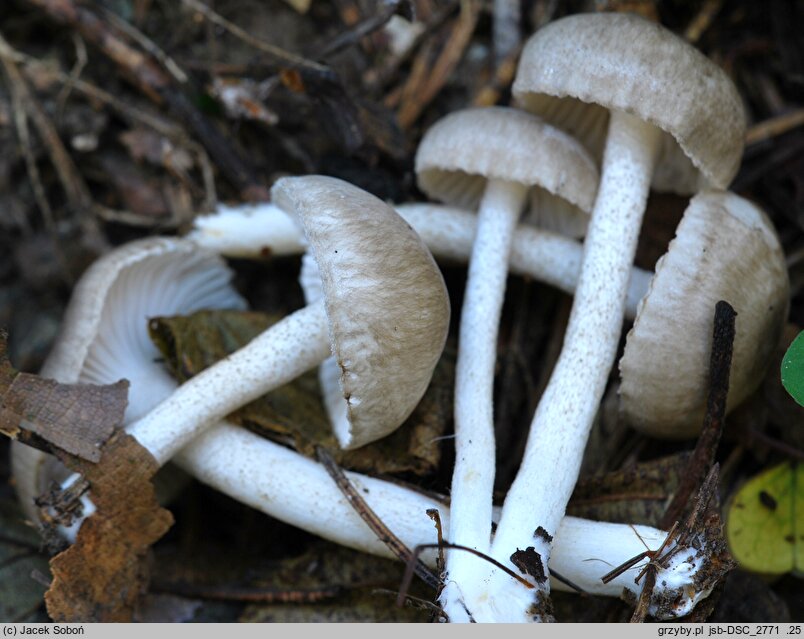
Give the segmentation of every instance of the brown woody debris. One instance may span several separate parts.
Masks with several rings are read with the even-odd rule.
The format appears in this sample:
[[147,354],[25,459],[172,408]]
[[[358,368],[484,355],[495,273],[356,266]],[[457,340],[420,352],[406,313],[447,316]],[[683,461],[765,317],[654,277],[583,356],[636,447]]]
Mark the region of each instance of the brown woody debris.
[[151,479],[158,469],[157,461],[133,438],[117,430],[103,448],[101,461],[95,464],[67,455],[59,456],[70,469],[83,475],[91,484],[91,498],[97,509],[81,526],[75,544],[51,559],[52,583],[45,597],[48,614],[55,622],[130,622],[149,583],[148,549],[173,525],[172,515],[158,505]]
[[63,384],[34,375],[16,371],[6,357],[6,338],[0,333],[0,433],[12,438],[48,450],[53,447],[63,450],[80,458],[95,462],[100,460],[102,444],[108,440],[116,426],[122,423],[127,401],[128,381],[122,380],[112,385],[101,386],[78,384]]

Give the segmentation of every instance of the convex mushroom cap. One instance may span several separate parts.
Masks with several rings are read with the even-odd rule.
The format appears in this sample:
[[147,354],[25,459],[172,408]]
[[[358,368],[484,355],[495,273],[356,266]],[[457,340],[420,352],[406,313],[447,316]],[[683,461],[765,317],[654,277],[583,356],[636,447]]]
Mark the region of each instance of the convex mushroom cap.
[[418,185],[429,197],[451,205],[473,210],[478,209],[488,180],[502,180],[523,185],[529,189],[530,209],[527,220],[547,229],[575,236],[583,235],[594,201],[598,180],[598,173],[594,161],[583,146],[571,136],[534,116],[516,109],[500,107],[466,109],[447,115],[430,128],[423,137],[416,154],[416,169]]
[[323,283],[324,299],[294,312],[224,359],[182,384],[171,396],[130,426],[130,432],[162,463],[203,430],[236,409],[319,365],[333,352],[338,359],[348,419],[335,424],[337,438],[343,447],[355,448],[386,435],[403,422],[423,394],[446,339],[450,308],[445,285],[435,262],[417,235],[393,210],[378,199],[341,180],[318,176],[280,179],[273,188],[273,199],[302,226],[308,245],[317,260]]
[[783,252],[772,224],[762,211],[747,200],[728,192],[706,191],[692,199],[666,254],[659,260],[648,291],[638,307],[635,322],[627,338],[624,354],[620,361],[620,406],[626,421],[637,429],[653,436],[673,438],[694,437],[702,426],[708,388],[708,364],[712,338],[712,317],[717,300],[726,300],[737,311],[735,340],[731,367],[727,411],[737,405],[756,389],[761,382],[786,320],[789,298],[789,281]]
[[311,253],[316,260],[322,283],[332,352],[341,370],[340,381],[348,423],[334,423],[335,433],[344,448],[358,447],[392,432],[409,416],[427,388],[447,337],[450,312],[448,296],[442,276],[432,256],[414,230],[390,207],[375,197],[341,180],[320,176],[280,179],[272,189],[273,202],[297,218],[303,228]]
[[619,13],[574,14],[546,25],[529,40],[524,48],[512,91],[520,106],[578,137],[598,159],[602,157],[610,110],[624,111],[663,130],[652,185],[657,190],[694,194],[704,182],[720,188],[727,187],[738,170],[742,154],[746,119],[740,96],[729,77],[702,53],[663,27],[634,15]]
[[[700,170],[705,182],[724,189],[738,168],[746,122],[739,99],[726,74],[681,39],[658,26],[634,16],[585,13],[555,21],[532,36],[518,67],[515,94],[520,102],[540,116],[574,134],[584,143],[602,150],[600,183],[586,236],[582,266],[562,350],[534,415],[522,465],[507,495],[492,550],[493,557],[507,562],[514,549],[533,545],[544,563],[549,563],[549,536],[556,530],[577,479],[586,442],[615,359],[623,318],[628,276],[651,183],[683,192],[699,185],[698,177],[675,179]],[[487,586],[467,608],[492,611],[500,601],[499,577],[489,577]],[[676,140],[695,171],[685,171],[666,151],[668,140]],[[536,591],[537,608],[546,603],[547,583]],[[587,114],[586,102],[599,104],[602,108]],[[548,96],[546,109],[533,94]],[[533,533],[540,527],[549,534],[540,538]],[[654,176],[663,170],[666,175],[657,180]]]

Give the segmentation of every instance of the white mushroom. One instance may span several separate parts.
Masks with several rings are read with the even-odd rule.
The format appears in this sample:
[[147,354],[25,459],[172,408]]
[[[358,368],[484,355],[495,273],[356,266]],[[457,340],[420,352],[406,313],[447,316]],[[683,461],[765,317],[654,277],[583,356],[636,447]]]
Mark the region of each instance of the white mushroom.
[[[625,294],[651,180],[694,175],[694,180],[673,180],[677,189],[705,182],[724,189],[735,174],[740,161],[745,118],[738,93],[728,77],[706,57],[666,29],[635,16],[623,14],[579,14],[552,22],[530,38],[522,54],[513,91],[520,104],[547,120],[561,126],[592,147],[605,139],[599,188],[585,240],[583,263],[562,350],[534,416],[521,468],[508,493],[492,550],[494,557],[505,562],[515,549],[533,545],[544,561],[550,558],[550,544],[534,533],[539,527],[554,535],[576,482],[586,441],[616,355],[624,313]],[[492,570],[468,607],[478,620],[527,621],[533,597],[523,599],[519,613],[514,611],[502,571]],[[512,618],[498,617],[501,610],[515,614]],[[666,173],[656,173],[655,168],[666,167]]]
[[345,404],[344,419],[332,424],[340,444],[345,448],[359,447],[396,429],[412,411],[426,389],[446,339],[449,320],[449,303],[443,279],[430,253],[412,229],[387,205],[360,189],[332,177],[281,178],[272,189],[274,200],[299,219],[323,279],[324,298],[284,319],[244,347],[187,381],[175,393],[130,427],[130,432],[163,463],[207,425],[222,419],[228,413],[322,363],[332,352],[341,370],[340,383]]
[[[492,496],[495,473],[495,448],[493,406],[493,393],[498,331],[515,228],[531,190],[546,191],[554,203],[583,216],[592,208],[598,176],[593,160],[575,139],[527,113],[503,107],[457,111],[441,119],[426,132],[416,153],[416,170],[419,186],[430,198],[478,209],[478,223],[469,264],[460,323],[455,386],[455,464],[451,489],[452,542],[487,554],[490,548]],[[461,606],[460,584],[482,578],[477,559],[465,552],[448,550],[446,564],[448,582],[440,598],[448,615],[453,616],[452,607]]]
[[[128,424],[141,417],[175,389],[177,383],[159,362],[160,354],[149,338],[147,324],[152,316],[189,313],[208,308],[245,309],[246,303],[230,285],[231,273],[220,258],[187,240],[176,238],[151,238],[126,244],[102,257],[90,266],[74,289],[59,335],[40,373],[44,377],[64,383],[111,383],[126,377],[130,383],[125,419]],[[15,477],[15,487],[28,518],[38,520],[33,498],[44,493],[53,481],[62,482],[71,475],[56,458],[12,441],[12,470]]]
[[[130,401],[126,416],[127,422],[148,411],[169,396],[177,386],[170,378],[148,336],[148,321],[151,317],[191,312],[204,308],[243,308],[243,299],[229,286],[230,273],[222,262],[186,241],[166,238],[138,241],[119,248],[97,261],[76,286],[58,338],[42,372],[63,383],[110,383],[122,378],[131,378]],[[214,425],[178,453],[174,460],[185,470],[224,493],[285,522],[352,548],[387,557],[390,553],[352,509],[320,464],[243,429],[224,422]],[[552,558],[554,569],[590,593],[618,597],[625,589],[637,596],[641,588],[633,582],[644,561],[606,585],[599,577],[644,550],[643,542],[655,550],[663,541],[665,532],[648,527],[592,522],[567,516],[562,522]],[[425,510],[437,507],[448,534],[450,510],[443,503],[397,484],[354,473],[347,473],[373,510],[409,547],[436,541],[435,529]],[[12,443],[12,467],[16,490],[26,514],[34,521],[39,517],[33,499],[68,474],[53,457],[18,443]],[[655,600],[666,597],[668,590],[658,587]],[[424,560],[433,565],[435,553],[425,553]],[[692,601],[682,593],[679,603],[685,607]]]

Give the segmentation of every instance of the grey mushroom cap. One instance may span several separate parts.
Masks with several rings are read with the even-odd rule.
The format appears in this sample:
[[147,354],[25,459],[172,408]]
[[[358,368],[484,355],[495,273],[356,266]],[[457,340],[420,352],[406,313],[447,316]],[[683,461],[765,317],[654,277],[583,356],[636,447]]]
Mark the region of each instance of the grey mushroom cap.
[[653,188],[690,195],[706,184],[719,188],[726,188],[738,170],[742,154],[746,117],[740,96],[727,74],[691,45],[663,27],[634,15],[615,13],[570,15],[549,24],[532,36],[524,48],[512,92],[520,106],[578,137],[599,159],[606,136],[609,109],[623,111],[652,124],[664,132],[653,181]]
[[762,380],[786,320],[789,301],[789,282],[783,252],[772,225],[764,213],[750,202],[732,193],[709,191],[693,197],[667,253],[659,261],[648,292],[640,304],[620,362],[620,409],[625,420],[635,428],[653,436],[676,439],[696,436],[702,425],[708,388],[708,364],[712,338],[712,321],[715,305],[720,299],[729,302],[737,313],[727,410],[737,405],[758,387]]
[[470,108],[447,115],[429,129],[419,145],[416,156],[416,172],[419,186],[428,196],[452,205],[477,209],[488,179],[497,179],[515,182],[531,187],[540,194],[539,206],[553,212],[562,209],[571,216],[587,218],[593,205],[598,183],[598,172],[594,161],[583,146],[568,134],[523,111],[505,107]]
[[445,343],[449,326],[450,308],[444,280],[432,256],[417,234],[393,209],[377,198],[346,182],[330,177],[309,176],[279,179],[272,189],[273,201],[298,220],[302,227],[321,276],[332,352],[340,369],[340,385],[346,405],[347,423],[334,422],[335,433],[343,447],[355,448],[397,428],[410,414],[426,390]]

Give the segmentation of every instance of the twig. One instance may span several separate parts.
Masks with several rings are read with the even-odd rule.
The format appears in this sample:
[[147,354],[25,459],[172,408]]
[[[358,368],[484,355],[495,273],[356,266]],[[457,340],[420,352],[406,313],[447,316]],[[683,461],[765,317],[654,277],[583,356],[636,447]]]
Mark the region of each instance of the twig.
[[123,32],[141,47],[145,51],[161,63],[164,68],[170,73],[173,78],[181,84],[188,83],[188,76],[173,59],[137,28],[127,22],[108,9],[104,8],[102,10],[106,19],[116,28]]
[[[648,549],[624,562],[601,577],[602,583],[607,584],[638,564],[643,560],[647,558],[651,561],[655,560],[667,546],[676,536],[678,525],[677,521],[668,532],[661,546],[655,551]],[[635,583],[639,583],[644,573],[644,568],[635,579]],[[638,536],[644,545],[644,541],[634,528],[634,533]]]
[[73,34],[73,41],[75,46],[76,56],[76,61],[61,89],[56,99],[58,106],[58,118],[60,119],[65,105],[75,83],[79,79],[81,74],[87,63],[88,58],[85,44],[78,34]]
[[433,521],[435,525],[437,533],[438,554],[436,562],[436,568],[440,576],[443,576],[445,568],[444,543],[442,524],[439,511],[436,509],[429,509],[425,512]]
[[645,581],[634,611],[629,623],[643,623],[648,613],[653,591],[656,583],[657,571],[654,565],[651,562],[648,567],[652,568],[646,572]]
[[105,247],[106,243],[100,231],[97,221],[91,214],[92,201],[88,188],[62,143],[52,122],[34,97],[13,60],[13,50],[0,32],[0,58],[7,74],[27,114],[32,120],[42,141],[47,149],[60,181],[64,189],[68,204],[77,215],[87,244],[93,246],[100,251]]
[[258,50],[273,58],[276,63],[301,70],[305,69],[319,74],[332,75],[331,68],[315,62],[254,37],[237,25],[229,21],[198,0],[181,0],[184,5],[199,13],[210,22],[224,29],[234,36]]
[[577,593],[584,596],[589,596],[589,593],[572,581],[565,577],[560,573],[554,570],[550,570],[550,577],[564,584],[575,591]]
[[355,489],[343,471],[335,462],[331,455],[324,448],[317,446],[316,451],[317,460],[322,464],[355,511],[394,555],[404,562],[413,565],[414,572],[426,583],[435,589],[439,588],[440,580],[430,570],[379,518]]
[[362,20],[345,31],[338,34],[322,47],[319,56],[324,57],[330,56],[348,47],[352,46],[384,25],[396,14],[410,12],[412,9],[410,0],[393,0],[386,2],[384,7],[372,15]]
[[719,476],[719,464],[715,463],[709,471],[697,494],[694,506],[685,523],[685,539],[703,525],[706,514],[712,499],[717,492]]
[[709,390],[703,428],[673,498],[659,524],[660,528],[664,528],[680,518],[691,496],[699,487],[703,478],[712,466],[723,428],[729,384],[729,376],[734,344],[736,311],[726,301],[719,301],[715,306],[713,336],[709,367]]
[[210,154],[224,175],[241,193],[242,198],[248,200],[269,200],[269,192],[258,180],[253,169],[238,153],[227,138],[201,113],[173,83],[172,79],[153,58],[133,47],[98,16],[84,6],[77,6],[73,0],[27,0],[29,4],[39,8],[55,20],[76,30],[88,41],[93,44],[125,71],[126,75],[140,90],[157,103],[166,103],[180,120],[187,123]]
[[684,35],[685,39],[692,43],[696,43],[710,25],[722,6],[724,0],[705,0],[698,13],[689,24],[685,30]]
[[793,129],[804,125],[804,108],[801,108],[769,119],[751,126],[746,133],[745,142],[747,146],[753,145],[785,133]]
[[[10,70],[7,59],[3,56],[3,64],[9,79],[9,84],[12,100],[12,106],[16,131],[19,139],[20,149],[25,160],[26,168],[34,197],[45,224],[45,228],[52,234],[55,229],[55,222],[52,210],[46,196],[34,155],[31,146],[28,124],[24,103],[15,74]],[[31,228],[28,222],[27,218],[23,218],[24,222],[23,230],[27,233],[31,233]]]
[[757,442],[788,457],[799,461],[804,462],[804,451],[782,441],[776,439],[761,431],[749,425],[745,432],[750,442]]
[[453,71],[462,57],[475,29],[480,11],[480,3],[475,0],[462,0],[460,15],[453,27],[452,31],[435,63],[428,67],[428,71],[421,86],[410,88],[408,84],[403,92],[404,97],[397,115],[398,122],[403,129],[410,127],[418,118],[426,107],[438,94],[451,76]]
[[404,602],[405,597],[414,573],[418,574],[416,571],[416,562],[420,563],[419,556],[424,550],[431,549],[441,549],[445,548],[468,552],[487,561],[520,583],[528,589],[533,589],[536,587],[519,574],[492,557],[481,552],[473,548],[441,540],[437,543],[420,544],[415,547],[412,553],[400,586],[399,596],[397,600],[397,605],[401,606]]

